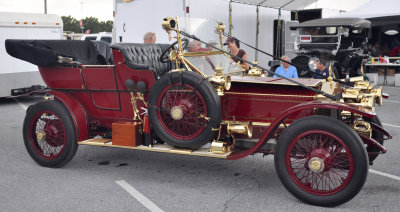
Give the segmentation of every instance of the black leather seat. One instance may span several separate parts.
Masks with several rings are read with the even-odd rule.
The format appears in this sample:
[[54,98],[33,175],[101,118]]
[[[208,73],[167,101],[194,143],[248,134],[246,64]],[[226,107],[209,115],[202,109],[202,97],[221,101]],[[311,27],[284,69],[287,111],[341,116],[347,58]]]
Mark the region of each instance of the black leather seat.
[[151,70],[154,72],[156,79],[162,76],[166,73],[171,70],[171,63],[161,63],[160,60],[161,53],[170,45],[168,44],[154,44],[132,43],[119,43],[111,46],[111,48],[119,50],[123,55],[127,65],[131,68],[137,70]]

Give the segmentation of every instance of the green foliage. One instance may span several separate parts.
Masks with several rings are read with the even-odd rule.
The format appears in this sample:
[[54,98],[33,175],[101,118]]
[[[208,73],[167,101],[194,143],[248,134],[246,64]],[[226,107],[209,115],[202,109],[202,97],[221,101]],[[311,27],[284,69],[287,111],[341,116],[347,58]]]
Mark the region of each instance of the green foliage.
[[70,31],[78,33],[80,32],[79,21],[74,18],[71,16],[62,16],[63,26],[63,30],[66,31]]
[[[99,22],[98,18],[92,17],[87,17],[83,19],[82,18],[83,28],[84,26],[83,32],[84,32],[89,29],[90,29],[90,33],[109,32],[111,32],[113,27],[113,21],[109,20],[107,21],[103,21]],[[60,18],[62,18],[64,26],[64,31],[71,31],[76,33],[80,33],[81,32],[80,25],[80,21],[70,16],[63,16]]]

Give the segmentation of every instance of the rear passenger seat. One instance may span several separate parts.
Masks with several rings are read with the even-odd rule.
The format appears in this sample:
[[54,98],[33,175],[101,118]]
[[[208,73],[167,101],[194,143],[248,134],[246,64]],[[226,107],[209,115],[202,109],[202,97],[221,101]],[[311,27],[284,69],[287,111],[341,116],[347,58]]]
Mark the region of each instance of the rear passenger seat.
[[118,43],[118,44],[111,45],[112,50],[113,49],[119,50],[123,55],[127,65],[129,67],[136,70],[152,70],[154,73],[156,78],[160,78],[162,76],[170,70],[171,70],[171,63],[161,63],[160,58],[162,51],[166,49],[170,44],[159,44],[127,43]]

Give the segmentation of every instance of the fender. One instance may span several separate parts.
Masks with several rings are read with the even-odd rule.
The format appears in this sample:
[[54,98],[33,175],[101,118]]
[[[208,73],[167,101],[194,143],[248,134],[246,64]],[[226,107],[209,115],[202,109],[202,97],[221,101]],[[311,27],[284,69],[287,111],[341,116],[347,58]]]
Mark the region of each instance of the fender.
[[77,135],[77,141],[87,140],[89,136],[88,135],[88,116],[86,111],[82,105],[74,98],[70,95],[64,92],[56,91],[52,90],[50,91],[45,92],[52,95],[53,95],[55,100],[56,99],[59,101],[66,107],[70,114],[73,120],[75,126],[75,130]]
[[370,112],[348,104],[336,102],[319,102],[315,101],[313,102],[308,102],[296,105],[286,110],[279,115],[270,125],[265,131],[259,139],[257,143],[251,148],[247,150],[242,151],[231,154],[228,159],[233,160],[240,159],[254,153],[265,144],[265,142],[269,140],[273,135],[273,134],[279,126],[281,122],[293,113],[300,111],[300,110],[318,108],[333,109],[349,111],[349,112],[359,114],[366,117],[370,118],[374,118],[376,114],[374,112]]

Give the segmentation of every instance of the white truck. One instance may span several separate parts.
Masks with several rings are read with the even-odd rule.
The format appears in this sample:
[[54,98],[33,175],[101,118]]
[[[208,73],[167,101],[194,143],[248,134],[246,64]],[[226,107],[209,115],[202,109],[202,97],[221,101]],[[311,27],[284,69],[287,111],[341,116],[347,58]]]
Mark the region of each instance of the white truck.
[[[198,18],[217,20],[225,24],[225,32],[229,33],[229,9],[230,1],[226,0],[203,0],[199,1],[191,0],[114,0],[114,11],[115,13],[113,34],[114,42],[128,42],[139,43],[143,42],[143,35],[147,32],[156,32],[157,43],[172,43],[174,39],[169,42],[167,33],[162,29],[161,24],[163,18],[168,17],[181,17],[181,19]],[[257,42],[257,7],[253,5],[249,5],[236,2],[231,2],[231,14],[233,27],[232,30],[232,36],[236,37],[240,40],[252,46],[256,46],[266,52],[273,53],[274,33],[274,20],[279,18],[284,20],[290,20],[290,11],[286,10],[281,10],[281,16],[279,17],[279,10],[271,8],[259,7],[259,33]],[[266,66],[272,58],[260,53],[256,56],[256,52],[252,49],[242,45],[239,47],[247,52],[249,60],[255,60],[257,57],[258,63],[262,66]],[[185,31],[192,34],[195,30],[195,26],[186,26],[181,27]]]
[[6,52],[5,45],[5,39],[49,39],[54,40],[63,38],[63,24],[62,20],[58,15],[48,14],[20,13],[4,12],[0,12],[0,62],[1,66],[0,73],[0,98],[12,95],[19,95],[30,91],[39,87],[44,84],[37,67],[32,64],[12,57]]

